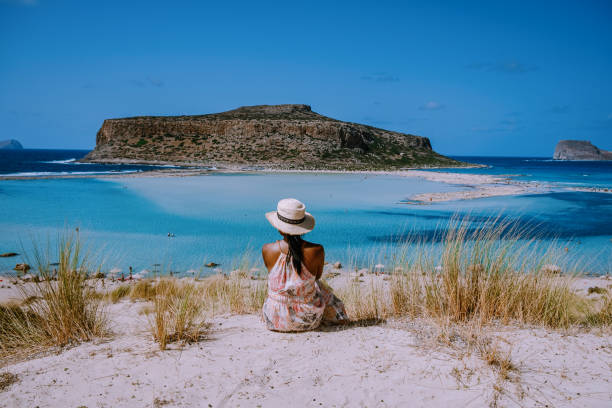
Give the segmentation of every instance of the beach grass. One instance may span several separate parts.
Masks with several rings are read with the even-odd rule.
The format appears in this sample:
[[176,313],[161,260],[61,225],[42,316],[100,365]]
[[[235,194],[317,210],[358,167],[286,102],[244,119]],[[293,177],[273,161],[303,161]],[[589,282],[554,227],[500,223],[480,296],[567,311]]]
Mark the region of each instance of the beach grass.
[[140,300],[149,301],[154,299],[156,294],[156,289],[151,280],[145,279],[136,282],[131,288],[129,295],[132,300]]
[[562,264],[560,257],[564,256],[553,240],[544,249],[536,238],[525,239],[526,233],[508,220],[495,219],[473,227],[469,219],[454,220],[445,231],[441,232],[440,245],[436,246],[421,242],[411,242],[404,244],[418,247],[411,259],[402,259],[396,265],[389,287],[392,314],[397,316],[428,317],[441,321],[489,323],[496,321],[504,323],[516,322],[541,325],[554,328],[567,327],[580,321],[587,309],[586,301],[573,290],[572,285],[577,269],[563,275],[549,272],[558,270],[550,265]]
[[391,316],[391,305],[386,300],[386,292],[382,281],[369,277],[366,282],[358,276],[349,281],[346,285],[342,286],[335,291],[336,295],[343,301],[348,315],[353,322],[368,322],[369,325],[373,322],[381,322]]
[[125,284],[116,287],[107,294],[108,299],[113,303],[117,303],[120,300],[128,296],[129,295],[132,288],[129,285]]
[[155,287],[155,294],[153,298],[153,311],[149,318],[150,327],[153,337],[158,344],[161,350],[165,350],[168,344],[175,342],[192,343],[204,338],[207,330],[207,325],[204,313],[204,305],[202,301],[202,290],[192,282],[186,282],[175,279],[161,279]]
[[163,351],[168,344],[176,342],[189,343],[206,337],[207,319],[215,315],[228,314],[242,314],[257,313],[261,310],[267,294],[267,282],[253,266],[252,257],[243,255],[233,265],[234,269],[228,274],[219,273],[203,278],[179,278],[175,276],[164,276],[154,279],[144,279],[120,284],[101,297],[114,304],[123,299],[148,301],[152,302],[153,307],[143,312],[148,318],[151,335]]
[[[571,260],[556,241],[533,238],[533,232],[519,227],[509,219],[495,218],[475,224],[467,217],[453,219],[449,225],[435,232],[432,239],[424,241],[409,236],[404,242],[398,243],[391,265],[387,265],[384,279],[389,283],[381,286],[381,278],[375,284],[370,274],[354,276],[339,285],[338,294],[343,300],[350,316],[358,320],[365,316],[380,320],[392,317],[429,318],[442,324],[455,323],[475,323],[481,325],[495,323],[512,324],[516,323],[537,325],[552,328],[566,328],[573,325],[609,325],[612,303],[607,296],[604,301],[594,304],[576,292],[573,286],[575,279],[585,272],[578,260]],[[363,270],[373,271],[377,269],[373,264]]]
[[86,282],[88,271],[94,270],[82,252],[78,234],[70,234],[58,239],[57,264],[52,264],[49,250],[44,251],[36,245],[33,254],[33,262],[38,277],[33,284],[20,287],[23,303],[0,306],[0,355],[15,353],[26,353],[50,346],[64,346],[90,340],[95,337],[104,336],[107,332],[106,314],[95,292]]
[[156,288],[153,281],[149,279],[143,279],[129,283],[124,283],[114,288],[105,295],[106,299],[113,303],[116,303],[122,299],[129,298],[132,300],[139,300],[150,301],[155,298]]
[[584,318],[585,323],[589,326],[601,327],[604,326],[612,326],[612,295],[605,295],[598,301],[596,301]]

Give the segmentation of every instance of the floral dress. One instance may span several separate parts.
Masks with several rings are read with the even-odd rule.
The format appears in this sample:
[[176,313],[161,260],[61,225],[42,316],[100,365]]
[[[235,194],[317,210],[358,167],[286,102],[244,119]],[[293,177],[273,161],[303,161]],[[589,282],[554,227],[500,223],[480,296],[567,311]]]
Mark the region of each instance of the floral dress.
[[315,329],[321,324],[335,324],[349,320],[341,300],[334,295],[330,287],[316,279],[302,262],[301,277],[295,269],[292,262],[287,262],[287,254],[282,252],[268,275],[268,295],[263,307],[263,317],[268,329],[281,332],[304,331]]

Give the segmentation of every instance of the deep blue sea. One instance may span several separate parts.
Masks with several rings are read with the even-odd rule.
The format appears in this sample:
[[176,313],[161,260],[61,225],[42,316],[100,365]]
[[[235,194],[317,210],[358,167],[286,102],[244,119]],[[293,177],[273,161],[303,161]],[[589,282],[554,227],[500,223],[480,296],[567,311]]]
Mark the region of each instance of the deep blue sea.
[[612,161],[559,161],[541,157],[491,157],[457,156],[456,159],[463,161],[488,166],[483,168],[461,169],[450,169],[445,171],[480,174],[508,175],[517,180],[551,182],[559,186],[576,187],[596,187],[609,188],[612,184]]
[[79,175],[94,175],[143,172],[157,169],[177,166],[152,166],[146,165],[112,164],[80,163],[77,161],[85,156],[90,151],[86,150],[59,150],[37,149],[25,149],[23,150],[0,150],[0,177],[5,176],[52,176],[72,174]]
[[[104,263],[104,270],[133,268],[184,273],[189,270],[212,272],[203,263],[214,261],[225,271],[231,270],[242,254],[258,263],[260,246],[278,238],[278,233],[271,228],[264,217],[266,211],[274,210],[278,199],[291,196],[303,200],[316,218],[317,225],[307,238],[325,245],[328,260],[361,267],[377,263],[388,264],[390,255],[397,252],[398,242],[409,236],[435,244],[440,237],[434,232],[444,228],[453,217],[470,215],[470,228],[475,228],[493,217],[502,215],[527,228],[532,237],[544,238],[543,244],[553,242],[561,249],[567,248],[567,262],[581,261],[590,273],[612,273],[612,194],[563,190],[564,186],[612,188],[612,162],[553,162],[543,158],[459,157],[466,161],[485,164],[487,168],[455,170],[450,171],[512,175],[518,179],[551,183],[555,186],[549,193],[416,205],[404,204],[405,199],[417,193],[451,191],[467,187],[390,175],[265,173],[233,174],[215,173],[194,177],[103,178],[110,172],[148,171],[152,166],[95,165],[75,163],[86,151],[0,151],[0,252],[19,252],[21,257],[0,258],[0,273],[8,273],[17,262],[27,261],[34,245],[46,247],[61,235],[78,227],[83,241],[91,256]],[[99,178],[3,180],[1,174],[34,174],[97,173]]]

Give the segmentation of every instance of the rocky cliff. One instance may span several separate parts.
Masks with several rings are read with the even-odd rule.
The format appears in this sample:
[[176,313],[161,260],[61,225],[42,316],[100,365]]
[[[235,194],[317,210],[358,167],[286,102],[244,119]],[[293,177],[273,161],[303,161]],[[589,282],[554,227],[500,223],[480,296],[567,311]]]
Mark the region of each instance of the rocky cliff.
[[588,141],[572,140],[562,140],[557,145],[554,152],[553,159],[558,160],[612,160],[612,152],[599,149]]
[[23,149],[23,147],[20,142],[14,139],[12,139],[8,140],[0,141],[0,149],[5,150],[14,150]]
[[148,116],[105,120],[97,134],[95,148],[82,161],[97,162],[173,163],[224,166],[261,166],[271,168],[300,169],[391,169],[404,167],[455,166],[464,164],[433,152],[428,138],[380,129],[364,125],[339,121],[313,112],[308,105],[262,105],[244,107],[221,113],[193,116]]

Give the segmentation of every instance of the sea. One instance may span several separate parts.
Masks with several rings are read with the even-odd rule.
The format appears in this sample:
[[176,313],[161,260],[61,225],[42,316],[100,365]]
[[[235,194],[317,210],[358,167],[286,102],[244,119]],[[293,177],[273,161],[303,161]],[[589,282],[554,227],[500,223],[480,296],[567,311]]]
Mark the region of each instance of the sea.
[[[612,274],[612,194],[604,192],[574,191],[567,187],[612,189],[612,162],[561,162],[541,157],[455,157],[460,160],[483,165],[479,168],[444,170],[456,172],[503,175],[520,181],[545,183],[550,186],[544,193],[496,197],[418,205],[410,204],[410,196],[420,193],[464,190],[470,187],[391,175],[369,174],[290,173],[265,172],[233,173],[210,172],[201,176],[183,177],[137,177],[141,174],[166,166],[84,164],[77,161],[89,151],[79,150],[0,150],[0,253],[17,252],[19,256],[0,259],[0,274],[11,274],[16,263],[33,261],[35,251],[49,252],[49,261],[55,262],[57,241],[76,232],[88,257],[105,271],[142,271],[188,275],[227,272],[246,262],[261,270],[260,247],[281,237],[266,221],[264,214],[275,209],[278,200],[285,197],[299,198],[316,218],[316,228],[306,237],[325,246],[327,260],[358,268],[379,264],[390,265],[399,251],[422,251],[418,241],[439,248],[443,231],[458,219],[464,219],[471,230],[490,223],[492,219],[503,218],[524,229],[525,242],[547,248],[551,245],[565,255],[557,260],[568,270],[578,264],[581,271],[592,274]],[[53,178],[62,175],[89,176],[70,178]],[[212,269],[205,266],[209,261],[219,265]],[[123,173],[133,177],[107,177]],[[16,180],[13,176],[27,176]]]

